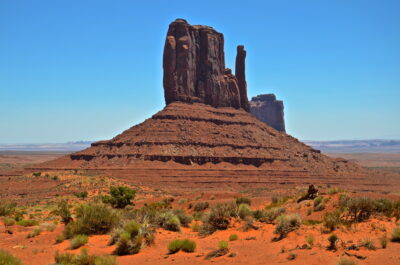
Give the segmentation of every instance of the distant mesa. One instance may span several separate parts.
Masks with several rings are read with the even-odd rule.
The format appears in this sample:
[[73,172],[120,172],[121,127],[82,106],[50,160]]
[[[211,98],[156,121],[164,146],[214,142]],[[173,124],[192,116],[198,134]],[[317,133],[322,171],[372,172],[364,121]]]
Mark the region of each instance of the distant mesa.
[[125,171],[131,177],[140,178],[146,181],[159,179],[163,182],[185,183],[187,181],[194,183],[235,183],[239,185],[258,182],[263,185],[277,181],[281,178],[306,181],[305,177],[311,175],[320,177],[341,174],[354,174],[362,170],[359,166],[342,159],[336,160],[328,157],[284,133],[283,114],[283,105],[271,95],[255,97],[251,103],[262,105],[274,104],[272,108],[282,119],[277,130],[260,121],[250,113],[245,76],[245,62],[246,52],[243,46],[237,46],[235,76],[230,69],[225,68],[223,35],[209,26],[192,26],[182,19],[178,19],[170,24],[166,38],[163,58],[164,78],[164,88],[166,107],[142,123],[132,127],[110,140],[94,142],[86,149],[37,166],[36,168],[55,169],[86,169],[107,170],[121,174]]
[[284,109],[283,101],[279,100],[276,100],[276,96],[273,94],[263,94],[252,98],[250,102],[250,112],[257,117],[257,119],[264,122],[273,128],[281,132],[285,132]]

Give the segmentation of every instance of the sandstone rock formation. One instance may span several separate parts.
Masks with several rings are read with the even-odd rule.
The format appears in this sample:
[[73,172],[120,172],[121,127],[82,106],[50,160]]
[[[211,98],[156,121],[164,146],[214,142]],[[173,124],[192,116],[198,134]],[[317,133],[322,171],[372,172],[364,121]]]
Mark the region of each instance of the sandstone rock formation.
[[283,101],[277,100],[275,94],[263,94],[252,98],[250,102],[250,112],[257,117],[260,121],[262,121],[275,129],[279,131],[285,132],[284,112],[284,108]]
[[[348,173],[354,176],[361,168],[345,160],[332,159],[292,137],[282,132],[275,130],[248,112],[245,75],[245,52],[242,45],[238,47],[238,56],[236,62],[236,77],[232,74],[230,69],[225,69],[223,47],[223,35],[206,26],[192,26],[180,19],[170,25],[164,51],[164,87],[167,106],[162,110],[142,123],[134,126],[110,140],[96,142],[86,149],[37,166],[43,169],[80,169],[105,170],[119,177],[124,172],[128,178],[139,178],[144,181],[152,181],[180,183],[226,183],[235,182],[239,185],[247,183],[265,185],[276,183],[298,181],[306,182],[309,175],[321,177]],[[269,96],[255,97],[255,102],[275,102],[275,97]],[[283,106],[281,102],[280,112],[283,120]]]
[[207,26],[195,26],[188,24],[184,19],[177,19],[169,25],[168,31],[165,43],[163,61],[164,76],[163,80],[166,104],[178,101],[190,103],[204,103],[216,107],[226,107],[243,108],[248,111],[248,102],[246,88],[244,59],[245,61],[245,52],[243,46],[239,46],[236,62],[236,71],[239,75],[239,80],[232,74],[230,69],[225,69],[224,43],[224,39],[223,35],[212,28]]

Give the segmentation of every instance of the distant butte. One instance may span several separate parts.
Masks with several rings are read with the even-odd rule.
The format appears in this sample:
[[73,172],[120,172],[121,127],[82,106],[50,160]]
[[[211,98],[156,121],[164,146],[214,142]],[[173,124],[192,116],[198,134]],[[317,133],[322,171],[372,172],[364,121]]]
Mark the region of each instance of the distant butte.
[[250,112],[254,115],[260,120],[277,130],[283,132],[285,132],[284,112],[284,108],[283,101],[277,100],[275,94],[263,94],[252,98],[250,102]]
[[209,185],[218,185],[230,183],[260,185],[285,182],[290,183],[307,182],[310,176],[321,178],[325,177],[351,175],[354,179],[363,169],[357,165],[342,159],[332,159],[283,132],[276,130],[259,120],[249,112],[245,74],[245,61],[246,53],[243,46],[237,46],[235,76],[230,69],[225,68],[223,35],[209,26],[192,26],[182,19],[178,19],[169,25],[165,43],[163,62],[164,74],[164,87],[166,107],[142,123],[134,126],[110,140],[96,142],[86,149],[37,166],[36,168],[55,169],[81,169],[104,170],[118,176],[124,175],[141,181],[168,182],[183,185],[191,183]]

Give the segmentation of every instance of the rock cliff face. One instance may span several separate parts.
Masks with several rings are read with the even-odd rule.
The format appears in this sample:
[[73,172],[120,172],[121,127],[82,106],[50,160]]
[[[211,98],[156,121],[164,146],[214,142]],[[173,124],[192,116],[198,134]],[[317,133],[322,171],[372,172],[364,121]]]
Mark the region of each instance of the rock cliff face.
[[275,129],[279,131],[285,132],[284,112],[284,108],[283,101],[277,100],[275,94],[264,94],[253,97],[250,103],[250,112],[257,117],[260,121],[262,121]]
[[246,53],[243,46],[238,46],[238,52],[236,60],[236,71],[238,78],[233,75],[230,69],[225,69],[224,44],[224,39],[223,35],[212,28],[207,26],[195,26],[188,24],[184,19],[177,19],[169,25],[169,27],[164,48],[163,64],[164,74],[163,82],[164,86],[165,100],[167,105],[177,101],[189,103],[204,103],[216,107],[227,107],[242,108],[249,111],[246,88],[245,73],[245,57]]

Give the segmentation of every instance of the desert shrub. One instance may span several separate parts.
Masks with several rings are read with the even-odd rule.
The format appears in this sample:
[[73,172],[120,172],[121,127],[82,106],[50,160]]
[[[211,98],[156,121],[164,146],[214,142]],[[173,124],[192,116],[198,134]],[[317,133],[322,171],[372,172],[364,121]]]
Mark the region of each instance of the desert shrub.
[[392,236],[391,240],[392,242],[396,242],[400,243],[400,226],[399,226],[392,231]]
[[58,203],[58,207],[56,211],[59,216],[61,217],[61,221],[65,224],[67,224],[71,222],[72,221],[71,212],[70,213],[68,202],[65,200],[63,200]]
[[77,192],[73,194],[78,198],[82,199],[86,199],[88,197],[88,193],[85,189],[85,191]]
[[116,249],[115,249],[114,253],[121,256],[122,255],[135,254],[139,253],[140,250],[142,246],[142,237],[133,237],[127,232],[122,232],[119,236],[119,240],[118,240]]
[[123,255],[134,254],[138,253],[145,244],[149,245],[154,242],[154,231],[148,223],[139,224],[135,221],[129,221],[121,228],[116,229],[113,234],[111,238],[110,245],[117,244],[116,248],[114,253],[118,255]]
[[244,204],[251,205],[251,199],[244,197],[240,197],[236,198],[236,204],[239,205]]
[[128,205],[134,204],[130,201],[134,199],[136,192],[136,190],[134,190],[128,187],[124,186],[120,186],[116,187],[114,186],[110,188],[109,196],[105,195],[102,197],[103,203],[107,203],[111,204],[112,207],[117,208],[124,208]]
[[228,249],[228,247],[229,245],[227,241],[219,241],[218,245],[219,249],[222,249],[220,250],[224,249]]
[[313,247],[315,238],[314,237],[313,235],[307,235],[305,239],[307,243],[308,243],[310,247]]
[[9,217],[5,217],[3,220],[5,226],[11,226],[15,224],[15,222],[16,224],[15,219]]
[[170,242],[169,242],[168,246],[168,250],[170,254],[172,254],[176,253],[181,249],[182,245],[182,240],[174,240]]
[[55,255],[55,260],[56,264],[54,265],[117,265],[117,261],[116,261],[115,257],[107,255],[103,256],[99,256],[91,255],[88,252],[84,247],[78,255],[70,253],[65,253],[61,254],[61,253],[57,251]]
[[355,261],[342,257],[341,257],[337,264],[338,265],[356,265],[357,263]]
[[65,239],[64,235],[61,234],[61,235],[56,236],[55,243],[56,244],[62,243]]
[[25,220],[21,220],[17,222],[17,226],[18,225],[26,227],[34,226],[38,224],[38,222],[36,220],[32,219],[23,219]]
[[336,211],[325,213],[323,217],[323,223],[325,227],[331,231],[334,231],[341,221],[340,216],[340,212],[341,211],[337,210]]
[[37,227],[38,228],[34,228],[27,236],[27,238],[32,238],[37,236],[41,234],[40,233],[43,231],[41,229]]
[[271,198],[271,204],[265,207],[266,210],[272,209],[273,208],[278,207],[286,203],[290,198],[289,196],[279,197],[275,196]]
[[229,237],[229,241],[234,241],[238,240],[238,235],[236,234],[231,234]]
[[160,227],[170,231],[176,231],[176,232],[180,231],[180,225],[181,227],[180,219],[176,215],[171,212],[165,212],[160,214],[158,223]]
[[203,211],[208,208],[209,208],[209,203],[207,202],[199,202],[195,204],[194,207],[194,211],[198,212]]
[[380,240],[380,244],[383,249],[385,249],[387,246],[387,237],[385,236],[379,239]]
[[314,199],[314,211],[321,211],[325,209],[325,201],[323,197],[321,196],[319,196]]
[[348,212],[351,219],[355,222],[359,222],[364,221],[369,219],[371,215],[375,212],[376,208],[376,202],[374,199],[366,197],[358,197],[354,198],[348,198],[347,200],[343,200],[341,206],[346,208]]
[[40,225],[40,228],[43,230],[53,232],[55,230],[56,226],[55,224],[51,223],[44,223]]
[[185,252],[190,252],[188,253],[194,252],[196,248],[196,244],[193,240],[185,239],[184,239],[181,244],[181,250]]
[[323,203],[319,204],[317,204],[319,205],[313,208],[315,209],[313,209],[315,212],[322,211],[326,208],[326,205]]
[[0,201],[0,216],[8,216],[15,212],[16,208],[16,203],[10,202],[8,202]]
[[179,204],[183,204],[188,202],[188,199],[184,198],[183,198],[179,200],[178,203]]
[[261,213],[261,218],[259,218],[259,221],[265,223],[271,224],[274,223],[274,222],[278,216],[283,215],[286,211],[286,209],[281,207],[276,207],[268,210],[263,210]]
[[200,225],[198,222],[196,222],[192,224],[191,228],[193,232],[199,232],[201,226]]
[[172,212],[177,216],[179,220],[181,225],[185,227],[189,227],[189,225],[192,221],[193,220],[192,216],[185,214],[183,210],[177,209]]
[[240,204],[238,208],[238,214],[241,219],[245,219],[248,216],[252,216],[252,211],[249,205],[250,204]]
[[75,235],[80,234],[88,235],[97,234],[105,234],[109,232],[118,222],[119,218],[116,212],[109,208],[104,205],[98,204],[82,204],[76,208],[77,219],[65,226],[64,235],[67,239],[71,238]]
[[76,249],[84,245],[88,242],[88,236],[86,235],[76,235],[71,239],[70,244],[71,249]]
[[232,203],[219,203],[212,207],[210,212],[205,217],[203,221],[203,225],[201,229],[201,234],[210,234],[218,230],[225,230],[229,227],[230,218],[237,216],[237,209],[236,205],[233,201]]
[[372,240],[368,238],[361,240],[360,245],[361,246],[366,248],[370,250],[376,250],[376,248]]
[[35,177],[40,177],[41,176],[41,172],[35,172],[31,174]]
[[329,243],[328,248],[328,250],[337,250],[336,244],[339,239],[337,235],[335,234],[333,234],[329,236],[328,239]]
[[22,265],[22,262],[20,260],[9,253],[7,251],[3,250],[0,249],[0,265]]
[[278,217],[278,223],[275,229],[274,233],[279,235],[279,239],[286,237],[288,233],[297,229],[301,226],[302,221],[300,216],[296,214],[292,214],[294,215],[282,215]]

